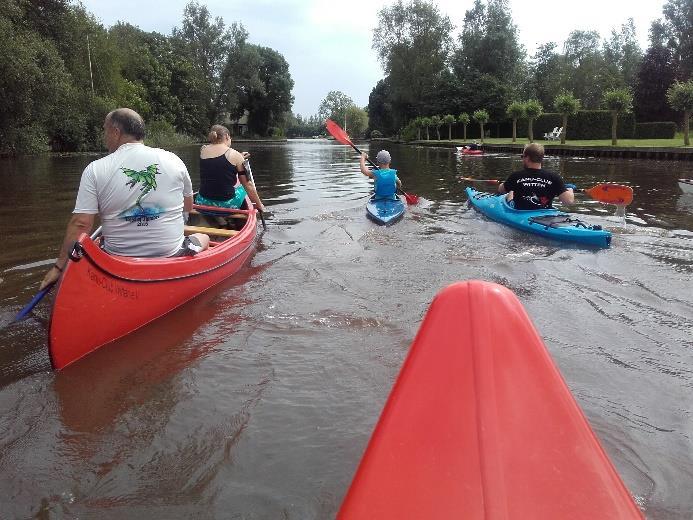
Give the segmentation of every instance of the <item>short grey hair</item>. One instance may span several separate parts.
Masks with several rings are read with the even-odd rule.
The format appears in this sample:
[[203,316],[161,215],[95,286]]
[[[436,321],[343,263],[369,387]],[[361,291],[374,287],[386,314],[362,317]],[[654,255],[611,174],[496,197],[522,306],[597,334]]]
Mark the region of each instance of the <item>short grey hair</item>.
[[106,117],[110,124],[116,127],[123,133],[131,136],[140,141],[144,139],[145,135],[145,125],[141,116],[133,110],[128,108],[119,108],[112,111]]

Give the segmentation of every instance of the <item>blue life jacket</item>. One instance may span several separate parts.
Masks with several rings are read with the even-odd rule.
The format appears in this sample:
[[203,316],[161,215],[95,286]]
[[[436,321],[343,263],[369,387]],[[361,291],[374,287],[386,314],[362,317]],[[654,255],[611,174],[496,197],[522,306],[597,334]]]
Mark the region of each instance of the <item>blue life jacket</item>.
[[397,186],[396,182],[397,178],[397,170],[391,169],[374,169],[372,171],[375,183],[375,198],[395,198]]

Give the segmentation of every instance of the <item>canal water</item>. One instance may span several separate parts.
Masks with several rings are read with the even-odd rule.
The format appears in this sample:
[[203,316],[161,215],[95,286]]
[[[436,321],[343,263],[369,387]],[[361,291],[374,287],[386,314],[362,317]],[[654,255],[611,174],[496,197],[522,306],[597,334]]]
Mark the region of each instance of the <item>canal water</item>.
[[[679,194],[676,178],[693,176],[693,164],[639,160],[547,158],[546,165],[582,188],[606,181],[632,185],[636,198],[623,219],[612,209],[581,195],[571,211],[614,232],[611,249],[597,250],[556,243],[499,226],[467,207],[462,177],[501,178],[520,166],[519,156],[460,157],[450,149],[389,146],[406,190],[422,197],[396,226],[380,228],[364,217],[370,182],[358,172],[357,155],[349,148],[321,139],[275,144],[248,144],[256,183],[271,213],[250,263],[232,279],[153,324],[58,373],[51,370],[45,342],[51,298],[41,303],[28,320],[10,325],[13,315],[32,297],[43,274],[56,256],[83,168],[95,155],[56,155],[0,160],[0,182],[4,200],[0,210],[0,512],[1,518],[168,518],[321,519],[334,517],[409,346],[435,293],[452,282],[469,279],[490,280],[512,289],[524,304],[581,407],[640,507],[650,519],[691,519],[693,508],[693,197]],[[197,185],[197,147],[178,150]]]

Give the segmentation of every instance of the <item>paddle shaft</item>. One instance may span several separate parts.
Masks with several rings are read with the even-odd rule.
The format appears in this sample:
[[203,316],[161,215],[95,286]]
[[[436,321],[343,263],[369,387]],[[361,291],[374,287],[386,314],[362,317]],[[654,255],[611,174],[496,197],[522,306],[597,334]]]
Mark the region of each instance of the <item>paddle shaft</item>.
[[[244,165],[248,173],[250,180],[252,182],[257,194],[257,189],[255,184],[249,159],[244,160]],[[262,210],[256,208],[260,216],[262,224],[264,230],[266,230],[266,225],[263,212]]]
[[[37,293],[27,305],[18,312],[13,321],[14,322],[20,321],[22,319],[32,311],[33,309],[46,295],[52,289],[56,282],[53,282],[42,289]],[[102,226],[99,226],[92,234],[90,238],[93,240],[100,235],[102,230]]]

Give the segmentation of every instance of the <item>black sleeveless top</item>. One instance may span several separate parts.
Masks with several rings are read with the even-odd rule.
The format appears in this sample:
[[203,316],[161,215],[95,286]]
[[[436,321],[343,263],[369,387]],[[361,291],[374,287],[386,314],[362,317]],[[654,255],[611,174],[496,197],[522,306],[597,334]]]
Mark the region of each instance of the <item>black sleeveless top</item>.
[[229,162],[225,154],[216,157],[204,159],[200,158],[200,194],[205,198],[212,200],[225,201],[234,198],[235,194],[235,186],[238,181],[238,173],[234,165]]

